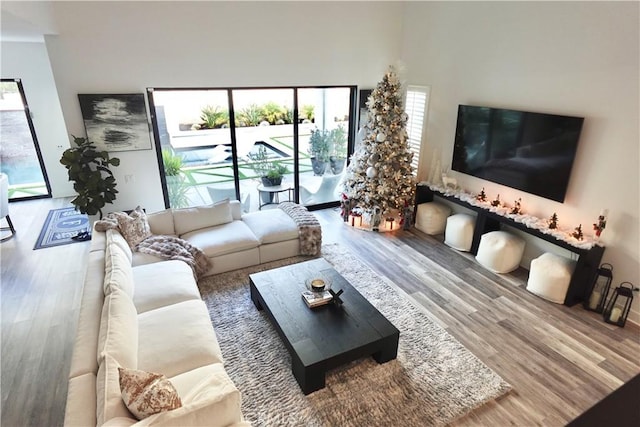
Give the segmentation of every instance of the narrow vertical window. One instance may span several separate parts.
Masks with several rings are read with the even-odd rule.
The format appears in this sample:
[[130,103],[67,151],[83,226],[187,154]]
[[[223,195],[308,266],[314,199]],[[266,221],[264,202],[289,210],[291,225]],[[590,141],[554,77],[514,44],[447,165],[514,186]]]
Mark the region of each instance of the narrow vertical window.
[[417,175],[420,158],[423,132],[428,107],[430,86],[415,86],[409,85],[407,88],[405,106],[405,110],[408,116],[407,130],[409,141],[408,145],[412,153],[414,154],[412,164],[414,175]]

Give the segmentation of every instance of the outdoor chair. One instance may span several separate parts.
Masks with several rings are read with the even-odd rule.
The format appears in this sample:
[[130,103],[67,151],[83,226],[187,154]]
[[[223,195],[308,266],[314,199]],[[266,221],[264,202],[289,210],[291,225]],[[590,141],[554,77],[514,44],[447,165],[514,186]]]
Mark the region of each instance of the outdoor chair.
[[321,183],[317,190],[311,191],[303,185],[300,185],[300,198],[301,204],[306,205],[324,203],[332,201],[336,201],[339,199],[338,194],[338,185],[342,180],[345,172],[335,175],[323,174]]
[[[225,184],[222,183],[218,184],[208,185],[207,187],[212,203],[214,203],[228,198],[230,200],[237,200],[236,195],[235,188],[233,184]],[[248,213],[250,210],[250,193],[242,194],[241,192],[241,200],[240,200],[243,212]]]

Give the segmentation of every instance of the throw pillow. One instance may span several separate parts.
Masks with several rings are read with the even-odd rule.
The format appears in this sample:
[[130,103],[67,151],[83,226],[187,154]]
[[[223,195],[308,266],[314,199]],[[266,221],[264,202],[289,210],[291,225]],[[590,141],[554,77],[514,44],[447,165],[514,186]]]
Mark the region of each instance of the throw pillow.
[[149,226],[145,212],[138,206],[128,215],[125,213],[115,213],[120,231],[132,250],[136,248],[134,247],[143,240],[151,235],[150,226]]
[[164,375],[137,370],[118,367],[119,375],[120,387],[124,403],[132,414],[139,420],[141,420],[157,413],[172,410],[181,407],[182,403],[174,386]]
[[228,198],[210,205],[200,206],[188,208],[176,209],[173,212],[174,223],[176,234],[179,236],[195,230],[202,229],[232,222],[233,220],[230,204],[230,200]]

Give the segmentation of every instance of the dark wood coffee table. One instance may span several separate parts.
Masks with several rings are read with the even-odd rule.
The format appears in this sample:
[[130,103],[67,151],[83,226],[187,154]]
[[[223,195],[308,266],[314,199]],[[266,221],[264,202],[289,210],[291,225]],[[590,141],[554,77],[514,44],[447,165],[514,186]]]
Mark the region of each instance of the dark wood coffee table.
[[[366,356],[372,356],[380,364],[396,358],[399,336],[399,331],[324,259],[316,259],[250,275],[251,299],[259,310],[264,309],[283,340],[292,358],[292,370],[294,375],[305,395],[325,387],[325,373],[329,370]],[[341,298],[345,304],[339,306],[331,304],[309,309],[300,294],[306,290],[305,280],[319,274],[330,279],[334,290],[344,289]]]

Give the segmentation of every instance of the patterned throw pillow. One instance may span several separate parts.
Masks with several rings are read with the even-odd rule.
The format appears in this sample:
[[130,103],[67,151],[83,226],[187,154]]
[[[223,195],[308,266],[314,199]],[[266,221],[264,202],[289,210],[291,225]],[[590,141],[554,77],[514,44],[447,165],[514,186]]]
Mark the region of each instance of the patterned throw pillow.
[[182,403],[174,386],[164,375],[137,370],[118,367],[119,375],[120,387],[124,403],[132,414],[139,420],[143,419],[157,413],[171,410],[182,407]]
[[114,213],[116,217],[120,231],[132,250],[134,250],[136,245],[152,234],[147,219],[145,212],[138,206],[128,215],[122,212]]

